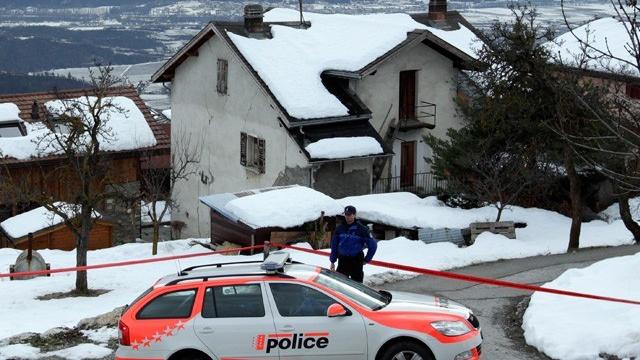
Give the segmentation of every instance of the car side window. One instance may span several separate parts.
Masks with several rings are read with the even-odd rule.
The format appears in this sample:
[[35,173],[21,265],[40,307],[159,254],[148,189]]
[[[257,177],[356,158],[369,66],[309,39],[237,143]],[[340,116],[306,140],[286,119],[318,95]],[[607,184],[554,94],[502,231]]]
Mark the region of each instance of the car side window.
[[138,312],[136,318],[139,319],[158,319],[181,318],[187,318],[191,315],[197,290],[195,289],[190,289],[171,292],[160,295],[149,302]]
[[265,311],[261,286],[258,284],[250,284],[246,285],[235,285],[211,287],[206,289],[202,311],[202,318],[223,318],[246,317],[265,317]]
[[306,286],[292,283],[271,283],[269,286],[274,297],[279,314],[284,317],[309,316],[326,316],[328,307],[337,301],[319,291]]

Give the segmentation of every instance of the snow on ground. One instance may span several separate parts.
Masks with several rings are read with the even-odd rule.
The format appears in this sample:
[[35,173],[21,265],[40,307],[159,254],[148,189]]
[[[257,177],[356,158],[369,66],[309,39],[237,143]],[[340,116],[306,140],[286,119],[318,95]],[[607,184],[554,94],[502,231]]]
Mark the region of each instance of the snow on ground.
[[[640,306],[557,296],[536,292],[531,298],[529,306],[524,315],[523,322],[524,335],[527,342],[554,359],[575,360],[592,360],[600,359],[599,354],[615,355],[619,358],[640,358],[640,329],[637,324],[640,317]],[[640,266],[640,253],[635,255],[608,259],[596,263],[586,268],[568,270],[555,280],[543,286],[581,292],[593,293],[628,299],[640,299],[640,279],[637,275],[637,270]]]
[[262,192],[252,195],[240,197],[230,201],[223,208],[244,223],[255,228],[270,227],[292,228],[320,218],[322,211],[327,216],[334,216],[342,212],[340,205],[332,198],[318,191],[302,186],[294,186]]
[[[568,32],[558,37],[552,42],[546,44],[552,52],[564,63],[583,66],[595,70],[619,72],[630,72],[634,75],[639,75],[636,66],[637,62],[627,49],[631,47],[627,27],[622,21],[610,17],[595,20],[574,29],[573,33]],[[584,43],[591,47],[586,51],[590,58],[585,58],[583,54]],[[602,57],[602,53],[614,55],[615,59],[608,56]]]
[[[606,220],[606,221],[610,223],[617,220],[621,219],[620,211],[618,202],[613,204],[599,214],[599,216]],[[633,219],[637,221],[640,220],[640,197],[636,197],[638,198],[633,198],[629,200],[629,205],[631,214]]]
[[383,149],[378,141],[371,137],[341,137],[324,139],[311,143],[304,148],[309,154],[312,159],[337,159],[362,156],[378,154],[383,153]]
[[[131,99],[124,97],[103,98],[104,102],[111,101],[114,107],[104,109],[101,116],[106,125],[104,133],[100,135],[101,149],[108,151],[116,151],[137,149],[156,145],[156,140],[143,114]],[[35,157],[59,154],[62,150],[54,139],[54,135],[49,128],[42,123],[24,123],[27,130],[27,135],[14,137],[0,138],[0,155],[22,160]],[[69,106],[78,107],[82,111],[73,111],[73,115],[78,116],[86,123],[93,123],[89,108],[97,101],[94,96],[87,99],[83,98],[73,99],[74,103],[59,100],[48,102],[45,105],[52,114],[61,114]],[[12,109],[6,105],[2,108]],[[80,139],[87,142],[89,139]]]
[[[153,204],[151,202],[145,203],[147,202],[141,202],[141,209],[140,207],[141,215],[141,220],[142,224],[148,224],[152,223],[151,212]],[[161,212],[164,210],[166,202],[164,201],[156,201],[156,216],[160,216]],[[159,219],[160,222],[164,222],[171,221],[171,210],[169,207],[162,218],[163,219]]]
[[113,352],[111,349],[93,344],[82,344],[69,348],[56,351],[46,352],[41,352],[38,348],[25,344],[17,344],[4,347],[0,347],[0,359],[13,359],[17,358],[24,359],[36,359],[56,356],[60,358],[71,360],[96,359],[104,358]]

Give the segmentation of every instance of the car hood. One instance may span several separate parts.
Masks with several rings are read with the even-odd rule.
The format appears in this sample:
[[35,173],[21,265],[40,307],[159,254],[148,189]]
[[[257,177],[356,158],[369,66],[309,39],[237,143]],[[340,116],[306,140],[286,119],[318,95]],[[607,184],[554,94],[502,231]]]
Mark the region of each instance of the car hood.
[[472,311],[466,307],[458,303],[443,297],[430,295],[417,294],[405,292],[389,291],[392,296],[391,302],[379,311],[388,312],[396,311],[437,312],[443,312],[461,316],[467,319],[472,312]]

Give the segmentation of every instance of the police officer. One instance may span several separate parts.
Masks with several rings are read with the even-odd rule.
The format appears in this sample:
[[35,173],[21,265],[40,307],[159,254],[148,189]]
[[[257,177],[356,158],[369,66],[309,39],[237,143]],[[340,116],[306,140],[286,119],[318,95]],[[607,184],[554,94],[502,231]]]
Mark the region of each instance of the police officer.
[[[335,262],[338,261],[338,266],[337,271],[354,280],[359,282],[363,282],[364,274],[362,266],[372,260],[377,248],[377,243],[371,236],[368,228],[356,220],[356,208],[350,205],[345,207],[344,211],[344,215],[346,222],[338,226],[333,235],[331,242],[331,253],[330,257],[331,267],[331,271],[335,270]],[[366,258],[363,252],[365,246],[368,248]]]

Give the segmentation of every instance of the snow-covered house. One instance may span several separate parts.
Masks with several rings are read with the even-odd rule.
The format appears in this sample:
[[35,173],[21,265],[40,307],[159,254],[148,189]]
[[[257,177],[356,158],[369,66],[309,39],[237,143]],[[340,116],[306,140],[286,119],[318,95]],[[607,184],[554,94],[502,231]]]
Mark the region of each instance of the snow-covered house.
[[[0,221],[4,220],[35,208],[38,204],[32,203],[30,197],[22,196],[27,190],[43,193],[57,200],[73,202],[74,185],[68,182],[69,177],[61,173],[60,166],[63,162],[59,148],[50,140],[52,131],[66,131],[55,126],[55,119],[59,112],[63,111],[62,100],[75,99],[80,103],[93,101],[88,90],[71,90],[62,92],[47,92],[20,94],[0,95]],[[109,89],[106,95],[120,110],[104,112],[103,117],[110,131],[100,145],[109,161],[110,170],[105,176],[109,181],[107,186],[117,186],[130,194],[133,199],[129,205],[118,199],[105,199],[99,207],[105,219],[115,224],[113,235],[114,243],[133,241],[139,235],[139,211],[136,206],[139,202],[140,188],[142,172],[149,166],[168,166],[162,159],[168,157],[170,144],[169,137],[155,120],[133,86]],[[25,189],[7,189],[7,183],[25,187]],[[90,119],[85,112],[89,111],[86,107],[79,116]],[[9,182],[1,180],[6,176],[11,176],[13,181]]]
[[446,10],[446,0],[431,0],[428,13],[419,14],[325,15],[285,9],[271,9],[264,13],[260,5],[246,5],[244,22],[211,22],[157,71],[151,79],[155,82],[171,82],[172,120],[172,139],[186,138],[206,143],[199,173],[188,180],[176,185],[175,199],[180,205],[173,218],[187,223],[182,233],[189,236],[207,236],[209,232],[208,209],[196,201],[204,195],[291,184],[305,185],[337,198],[371,192],[374,186],[385,182],[384,178],[396,177],[401,186],[414,186],[418,174],[429,172],[429,165],[425,160],[430,151],[423,141],[423,135],[428,132],[444,137],[448,128],[459,126],[454,99],[457,93],[459,70],[472,68],[475,60],[473,47],[479,45],[474,28],[458,13]]
[[629,27],[621,19],[610,17],[593,20],[577,27],[559,36],[552,41],[545,44],[551,52],[557,62],[562,64],[564,69],[578,74],[585,79],[593,81],[604,81],[617,91],[623,91],[629,96],[635,99],[640,99],[640,71],[637,60],[633,54],[635,50],[629,35]]
[[211,242],[215,244],[231,243],[243,246],[263,245],[265,241],[271,241],[277,243],[284,243],[290,240],[303,238],[309,242],[309,233],[313,222],[319,222],[321,218],[326,227],[325,239],[327,243],[330,238],[330,233],[335,228],[336,216],[342,213],[342,207],[332,198],[315,190],[302,186],[292,185],[251,190],[247,190],[235,193],[228,193],[214,194],[201,197],[200,201],[210,209],[210,220]]
[[[0,247],[11,247],[26,250],[29,246],[29,239],[32,238],[32,249],[50,249],[73,250],[76,246],[76,240],[74,235],[66,226],[62,217],[48,210],[44,207],[39,207],[12,217],[0,222]],[[111,247],[113,242],[113,230],[114,224],[104,220],[100,214],[96,212],[93,217],[95,221],[89,236],[88,249],[93,250]],[[55,205],[62,210],[67,209],[71,210],[74,205],[60,202]],[[73,211],[68,211],[69,215],[73,217]]]

